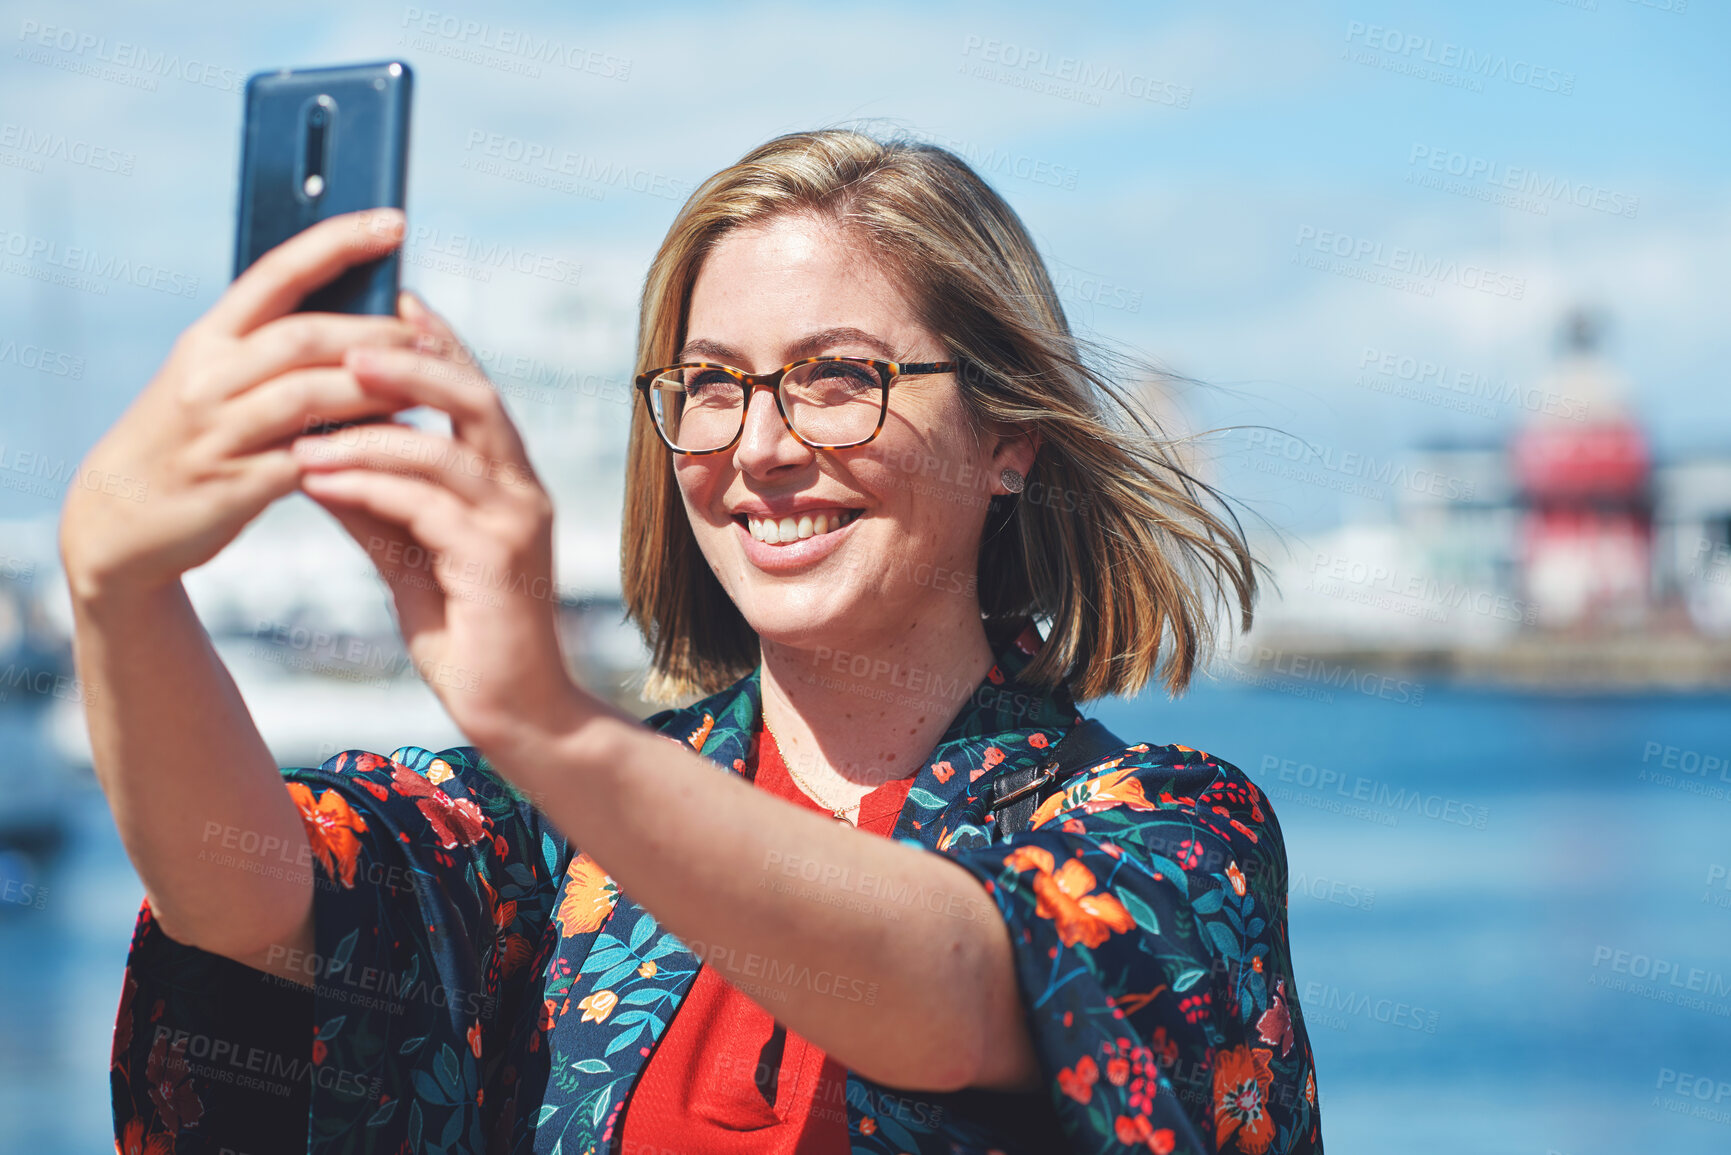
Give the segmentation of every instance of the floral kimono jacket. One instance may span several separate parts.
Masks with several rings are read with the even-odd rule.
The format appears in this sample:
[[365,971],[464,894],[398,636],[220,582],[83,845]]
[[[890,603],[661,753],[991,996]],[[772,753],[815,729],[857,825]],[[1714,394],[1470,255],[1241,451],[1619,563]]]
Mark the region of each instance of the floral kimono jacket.
[[[117,1147],[128,1155],[264,1155],[277,1152],[588,1154],[617,1150],[622,1110],[701,962],[468,747],[436,752],[405,745],[388,758],[355,749],[283,774],[306,819],[315,869],[315,954],[283,960],[313,983],[296,983],[169,939],[142,906],[129,952],[113,1042],[111,1080]],[[1139,742],[1073,775],[1014,839],[998,838],[985,797],[993,776],[1043,757],[1079,718],[1067,688],[1033,689],[1016,681],[1042,640],[1031,622],[995,650],[995,663],[918,771],[891,836],[950,856],[973,874],[1010,929],[1023,1008],[1043,1081],[1034,1094],[896,1091],[849,1073],[845,1106],[852,1152],[879,1155],[1087,1152],[1322,1152],[1313,1063],[1288,950],[1284,841],[1268,798],[1235,766],[1189,747]],[[736,774],[751,771],[762,667],[697,704],[652,714],[645,724]],[[242,832],[208,831],[200,854],[216,869],[254,868],[269,851]],[[965,985],[969,974],[946,974],[932,981]],[[895,902],[943,901],[911,893]]]

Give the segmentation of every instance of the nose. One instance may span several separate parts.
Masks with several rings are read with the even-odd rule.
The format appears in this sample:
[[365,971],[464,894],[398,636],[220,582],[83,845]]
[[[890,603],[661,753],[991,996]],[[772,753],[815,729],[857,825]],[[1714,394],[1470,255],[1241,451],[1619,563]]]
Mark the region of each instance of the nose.
[[813,451],[795,438],[781,418],[772,389],[760,385],[753,387],[747,401],[744,429],[735,451],[735,465],[739,470],[757,475],[764,475],[782,466],[804,464],[812,459]]

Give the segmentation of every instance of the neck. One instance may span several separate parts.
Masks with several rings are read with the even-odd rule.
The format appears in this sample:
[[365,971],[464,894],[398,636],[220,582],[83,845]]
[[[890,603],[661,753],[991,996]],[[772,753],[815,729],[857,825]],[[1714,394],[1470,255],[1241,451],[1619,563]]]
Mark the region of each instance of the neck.
[[968,598],[962,612],[942,618],[921,617],[850,641],[850,647],[762,640],[762,712],[786,764],[835,807],[847,806],[884,783],[914,774],[994,661],[977,605]]

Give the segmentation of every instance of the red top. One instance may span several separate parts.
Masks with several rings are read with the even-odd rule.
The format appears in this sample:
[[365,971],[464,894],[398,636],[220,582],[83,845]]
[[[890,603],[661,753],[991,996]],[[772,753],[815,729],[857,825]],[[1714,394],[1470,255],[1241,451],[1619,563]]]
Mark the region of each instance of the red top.
[[[847,1069],[786,1028],[709,966],[700,966],[689,990],[644,1069],[625,1109],[620,1139],[622,1152],[697,1151],[719,1155],[845,1155],[849,1148],[845,1098]],[[823,814],[832,813],[808,797],[794,782],[760,717],[756,734],[759,753],[754,781],[758,788]],[[887,782],[861,799],[857,828],[883,836],[890,835],[914,776]]]

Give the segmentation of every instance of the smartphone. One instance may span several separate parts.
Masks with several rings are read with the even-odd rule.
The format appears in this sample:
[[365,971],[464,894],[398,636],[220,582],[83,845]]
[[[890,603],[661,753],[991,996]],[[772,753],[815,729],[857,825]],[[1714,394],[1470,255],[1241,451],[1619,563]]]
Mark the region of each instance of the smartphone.
[[[321,220],[334,215],[376,207],[404,208],[413,71],[402,61],[385,61],[330,67],[262,71],[249,76],[246,86],[234,273],[237,277],[265,252]],[[348,270],[308,295],[295,310],[396,316],[401,249]],[[326,424],[306,432],[319,432],[388,417]]]

